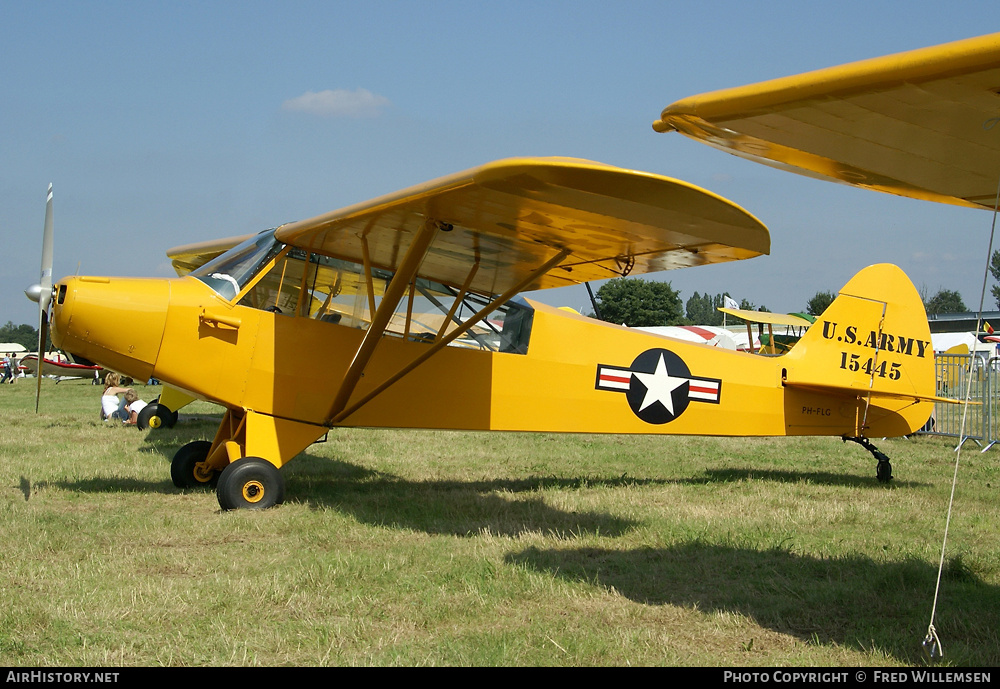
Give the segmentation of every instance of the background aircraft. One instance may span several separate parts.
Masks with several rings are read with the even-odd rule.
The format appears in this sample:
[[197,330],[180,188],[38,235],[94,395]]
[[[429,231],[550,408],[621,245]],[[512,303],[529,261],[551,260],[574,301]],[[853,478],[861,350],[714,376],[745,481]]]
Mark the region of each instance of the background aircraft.
[[[743,320],[746,326],[749,351],[772,355],[785,354],[800,339],[805,330],[815,322],[815,318],[806,314],[785,314],[720,307],[719,311]],[[753,324],[758,325],[758,346],[754,348]],[[785,326],[785,333],[774,334],[774,325]],[[767,333],[762,332],[765,325],[767,329]]]
[[[68,361],[45,357],[42,362],[40,375],[54,377],[58,383],[61,379],[87,378],[96,380],[103,370],[101,366],[80,364]],[[20,361],[22,367],[26,368],[29,373],[39,376],[38,355],[31,354],[23,357]]]

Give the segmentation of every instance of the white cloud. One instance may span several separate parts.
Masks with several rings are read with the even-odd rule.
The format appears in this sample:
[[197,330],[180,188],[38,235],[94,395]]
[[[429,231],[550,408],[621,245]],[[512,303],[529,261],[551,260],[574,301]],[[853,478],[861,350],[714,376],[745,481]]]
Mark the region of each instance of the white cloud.
[[320,116],[335,117],[352,117],[357,118],[378,116],[381,108],[390,104],[388,99],[372,93],[365,89],[359,88],[353,91],[341,89],[316,92],[309,91],[295,98],[285,101],[281,107],[285,110],[303,112]]

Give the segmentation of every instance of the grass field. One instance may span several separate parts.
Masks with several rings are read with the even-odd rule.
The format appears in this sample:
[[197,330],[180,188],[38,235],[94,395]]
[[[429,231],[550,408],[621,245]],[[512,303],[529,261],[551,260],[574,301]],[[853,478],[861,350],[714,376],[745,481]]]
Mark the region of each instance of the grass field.
[[[893,459],[895,478],[888,487],[877,483],[870,454],[836,439],[716,439],[336,430],[286,467],[286,504],[268,511],[221,513],[214,493],[177,490],[169,480],[169,460],[181,444],[214,435],[219,409],[199,403],[184,410],[176,429],[147,432],[99,423],[99,389],[80,383],[43,381],[42,413],[34,414],[34,379],[0,387],[0,666],[399,665],[477,665],[884,666],[924,664],[920,646],[929,624],[955,457],[951,440],[928,437],[875,441]],[[935,624],[944,649],[943,664],[975,667],[1000,665],[1000,471],[996,454],[967,445],[962,461]],[[138,388],[143,399],[155,398],[158,388]]]

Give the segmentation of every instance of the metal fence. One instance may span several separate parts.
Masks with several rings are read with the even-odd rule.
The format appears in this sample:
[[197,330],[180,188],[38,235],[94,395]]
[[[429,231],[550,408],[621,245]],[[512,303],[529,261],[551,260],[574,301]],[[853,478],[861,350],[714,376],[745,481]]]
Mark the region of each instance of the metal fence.
[[[961,439],[959,444],[972,440],[985,451],[1000,439],[1000,358],[974,355],[943,354],[935,356],[935,369],[937,385],[936,396],[959,400],[964,400],[968,389],[972,404],[968,406],[943,403],[935,403],[931,418],[919,433],[956,437]],[[965,418],[964,432],[962,426],[963,414]]]

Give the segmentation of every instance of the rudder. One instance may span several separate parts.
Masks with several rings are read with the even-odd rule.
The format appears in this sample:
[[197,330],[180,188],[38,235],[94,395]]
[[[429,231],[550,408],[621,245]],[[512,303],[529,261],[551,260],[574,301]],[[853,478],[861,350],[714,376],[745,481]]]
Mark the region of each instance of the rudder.
[[[922,300],[910,280],[900,268],[891,264],[877,264],[861,270],[841,289],[838,296],[785,357],[788,364],[784,372],[785,385],[833,390],[876,398],[928,400],[934,397],[934,357],[928,322]],[[924,421],[931,410],[925,408],[915,417],[923,416],[918,425]]]

